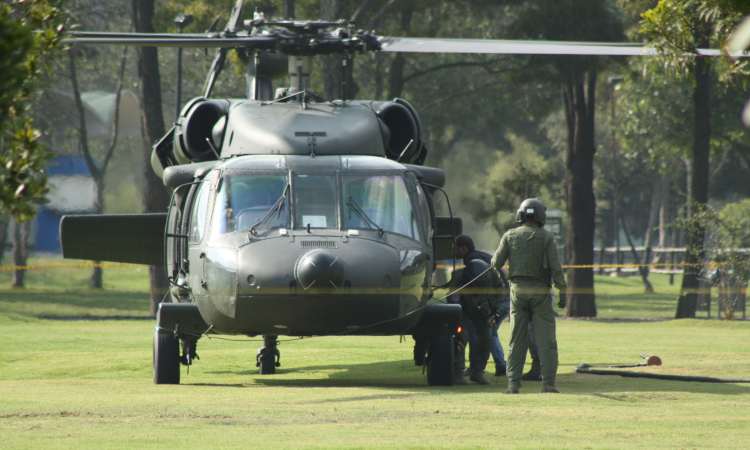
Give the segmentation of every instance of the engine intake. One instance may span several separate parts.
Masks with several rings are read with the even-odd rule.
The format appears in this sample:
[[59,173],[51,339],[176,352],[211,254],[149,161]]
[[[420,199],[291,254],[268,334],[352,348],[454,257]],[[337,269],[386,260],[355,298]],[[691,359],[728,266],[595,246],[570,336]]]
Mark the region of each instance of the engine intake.
[[210,161],[218,159],[214,150],[220,154],[226,125],[226,117],[230,104],[227,100],[206,100],[199,98],[188,103],[183,110],[175,130],[173,145],[175,158],[181,163]]
[[422,139],[421,123],[416,112],[410,104],[403,99],[397,98],[390,102],[385,102],[375,105],[377,114],[381,124],[381,130],[387,158],[403,163],[412,163],[421,164],[426,154],[426,149],[423,144]]

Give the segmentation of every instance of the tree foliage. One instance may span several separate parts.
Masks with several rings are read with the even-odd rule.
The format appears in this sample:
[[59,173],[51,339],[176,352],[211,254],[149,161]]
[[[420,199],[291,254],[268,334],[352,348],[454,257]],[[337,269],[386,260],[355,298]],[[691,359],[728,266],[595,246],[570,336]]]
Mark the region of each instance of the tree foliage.
[[[732,28],[741,20],[750,6],[745,2],[726,0],[661,0],[654,8],[642,14],[641,32],[651,38],[650,45],[658,50],[659,56],[653,59],[653,64],[660,64],[675,78],[689,76],[694,82],[693,146],[691,158],[690,183],[688,194],[688,212],[695,205],[696,212],[701,212],[708,201],[710,150],[712,137],[711,114],[711,85],[710,72],[711,64],[706,57],[700,56],[698,49],[714,46],[724,46]],[[705,230],[701,228],[702,222],[696,222],[696,226],[687,229],[686,263],[676,318],[694,317],[697,298],[696,292],[699,284],[697,264],[703,260]],[[740,77],[748,74],[745,63],[734,63],[726,55],[713,64],[723,84],[731,84]]]
[[18,221],[24,221],[36,216],[36,205],[47,203],[44,197],[48,191],[45,164],[50,155],[38,140],[40,134],[28,112],[31,98],[35,91],[37,79],[47,67],[50,59],[63,36],[64,15],[59,1],[50,0],[14,1],[0,8],[0,211],[9,213]]
[[[643,21],[640,32],[650,38],[650,45],[659,51],[659,55],[652,60],[652,64],[662,66],[673,76],[677,78],[687,75],[695,77],[697,49],[710,47],[723,49],[737,24],[750,12],[750,4],[744,1],[734,0],[661,0],[655,7],[642,14]],[[718,59],[716,66],[720,82],[725,83],[741,82],[745,86],[750,72],[747,60],[736,62],[727,56]]]
[[676,226],[685,230],[688,234],[693,233],[697,230],[705,230],[707,235],[704,251],[707,264],[701,264],[700,271],[701,276],[714,285],[719,287],[719,308],[724,319],[730,320],[735,318],[735,309],[740,309],[739,303],[742,291],[747,287],[747,283],[750,278],[750,255],[740,250],[750,242],[750,234],[747,229],[750,224],[750,201],[746,199],[741,202],[726,205],[724,209],[719,212],[707,205],[693,204],[693,213],[690,217],[677,221]]

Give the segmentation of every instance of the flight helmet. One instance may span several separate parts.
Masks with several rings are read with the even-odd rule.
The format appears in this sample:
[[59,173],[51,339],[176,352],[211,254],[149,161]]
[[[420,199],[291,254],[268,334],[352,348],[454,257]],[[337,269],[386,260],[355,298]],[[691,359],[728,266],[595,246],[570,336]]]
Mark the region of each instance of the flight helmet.
[[530,221],[534,221],[542,228],[546,222],[546,207],[541,201],[535,198],[531,198],[523,201],[520,206],[516,214],[516,223],[524,223]]

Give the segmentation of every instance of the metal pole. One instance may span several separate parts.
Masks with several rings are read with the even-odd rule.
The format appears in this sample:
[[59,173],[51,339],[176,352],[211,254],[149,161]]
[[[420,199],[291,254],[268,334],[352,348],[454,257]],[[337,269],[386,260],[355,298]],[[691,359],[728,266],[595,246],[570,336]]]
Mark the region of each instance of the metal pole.
[[[181,106],[181,84],[182,72],[181,68],[182,64],[182,55],[183,49],[178,47],[177,64],[177,76],[176,99],[176,118],[179,118],[180,114]],[[182,27],[179,27],[179,33],[182,33]]]
[[[624,78],[622,77],[608,77],[607,82],[610,88],[611,121],[612,127],[612,138],[613,174],[612,187],[613,201],[614,223],[616,250],[616,263],[618,266],[622,264],[620,248],[620,236],[618,222],[618,197],[615,191],[617,182],[617,153],[616,149],[615,122],[616,118],[615,113],[615,96],[614,98],[615,85],[621,83]],[[620,267],[616,267],[616,273],[620,274]]]

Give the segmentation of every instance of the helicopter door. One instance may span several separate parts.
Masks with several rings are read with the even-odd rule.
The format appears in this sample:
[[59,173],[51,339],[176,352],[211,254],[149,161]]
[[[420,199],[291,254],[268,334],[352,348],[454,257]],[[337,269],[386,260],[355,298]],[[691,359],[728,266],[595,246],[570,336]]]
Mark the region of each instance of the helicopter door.
[[207,228],[207,221],[209,206],[209,195],[211,182],[208,180],[202,182],[197,189],[191,203],[189,216],[187,219],[188,223],[187,256],[187,269],[189,280],[189,285],[193,293],[199,295],[206,295],[205,282],[203,270],[203,264],[202,253],[200,245],[206,234]]
[[172,196],[170,205],[168,211],[166,228],[165,243],[166,250],[165,255],[166,258],[165,265],[167,276],[172,282],[176,282],[179,276],[184,254],[186,237],[183,233],[186,199],[191,191],[189,185],[184,185],[177,188]]

